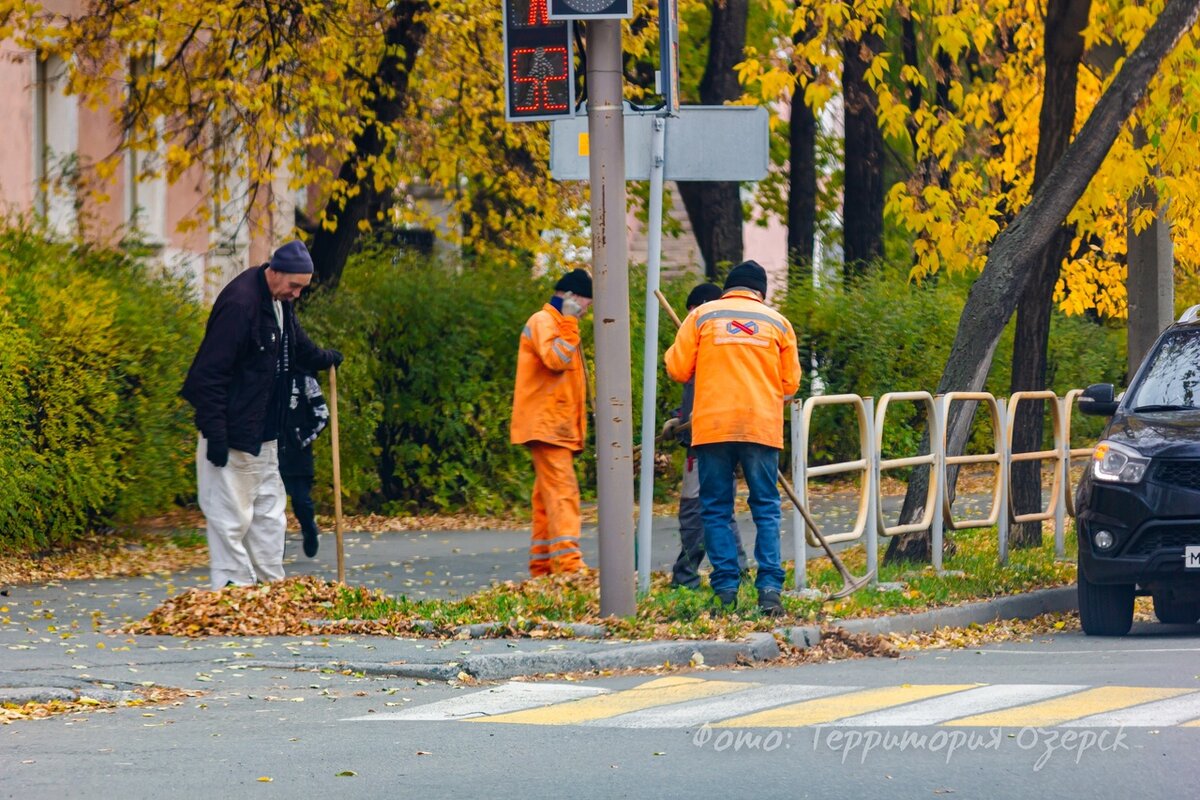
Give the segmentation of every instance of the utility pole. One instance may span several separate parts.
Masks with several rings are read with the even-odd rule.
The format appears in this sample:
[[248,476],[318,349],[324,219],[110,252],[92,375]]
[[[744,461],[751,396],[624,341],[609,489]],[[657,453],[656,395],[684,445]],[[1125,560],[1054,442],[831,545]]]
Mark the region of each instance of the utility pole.
[[594,297],[593,305],[597,393],[596,423],[599,544],[600,610],[601,616],[631,616],[636,612],[634,575],[633,467],[630,323],[626,210],[621,23],[620,19],[590,19],[587,24],[587,68],[589,155]]

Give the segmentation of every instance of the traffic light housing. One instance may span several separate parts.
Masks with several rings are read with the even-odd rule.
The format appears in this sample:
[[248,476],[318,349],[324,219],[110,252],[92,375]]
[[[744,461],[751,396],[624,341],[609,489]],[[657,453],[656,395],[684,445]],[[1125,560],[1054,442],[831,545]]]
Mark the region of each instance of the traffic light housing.
[[549,0],[549,19],[623,19],[632,17],[632,0]]
[[506,116],[507,121],[530,121],[572,117],[574,113],[574,66],[571,21],[550,19],[547,0],[504,0],[504,16]]

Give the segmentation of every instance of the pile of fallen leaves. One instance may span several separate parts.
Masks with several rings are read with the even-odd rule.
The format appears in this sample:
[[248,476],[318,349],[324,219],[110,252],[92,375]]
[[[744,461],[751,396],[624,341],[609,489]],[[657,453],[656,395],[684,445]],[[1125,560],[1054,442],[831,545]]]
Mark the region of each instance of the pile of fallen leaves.
[[1049,635],[1061,631],[1075,631],[1080,629],[1078,613],[1050,613],[1026,620],[999,620],[982,624],[974,624],[961,628],[938,628],[932,632],[918,632],[907,634],[889,634],[888,638],[899,650],[968,648],[992,643],[1014,641],[1030,641],[1037,636]]
[[110,712],[117,708],[168,705],[181,706],[183,698],[202,696],[204,692],[167,687],[149,686],[134,690],[137,697],[119,702],[106,702],[85,696],[73,701],[30,702],[23,704],[6,703],[0,706],[0,724],[7,724],[17,721],[43,719],[61,715],[95,711]]
[[[486,623],[485,637],[571,638],[576,634],[570,625],[588,624],[604,626],[610,636],[625,639],[738,639],[754,631],[768,632],[785,626],[813,624],[811,619],[795,615],[773,618],[763,616],[751,605],[739,613],[714,612],[706,593],[668,589],[666,576],[655,576],[649,596],[641,599],[634,617],[605,619],[599,615],[599,583],[596,571],[579,574],[546,576],[521,582],[503,582],[459,600],[411,600],[392,597],[377,589],[347,587],[313,576],[297,576],[276,583],[211,591],[192,588],[164,602],[143,620],[121,629],[124,633],[187,636],[376,635],[430,638],[465,638],[464,626]],[[878,635],[846,633],[833,618],[824,618],[822,643],[796,656],[801,662],[873,656],[895,656],[905,650],[972,647],[992,642],[1021,641],[1058,631],[1079,629],[1077,614],[1047,614],[1029,621],[1009,620],[925,633]]]
[[120,534],[93,534],[78,540],[69,547],[61,550],[27,555],[0,555],[0,585],[6,586],[15,584],[178,572],[206,565],[208,557],[207,546],[200,541],[177,541],[169,536],[147,533],[139,534],[124,533]]
[[784,657],[784,661],[791,663],[815,663],[839,660],[880,657],[898,658],[901,654],[900,650],[885,636],[867,633],[855,634],[840,628],[823,629],[821,640],[811,648],[793,650]]
[[188,636],[240,636],[307,635],[314,631],[307,620],[325,617],[328,610],[339,597],[339,585],[313,576],[298,576],[275,583],[244,587],[228,587],[219,591],[189,589],[165,601],[145,618],[122,629],[126,633]]
[[[217,591],[191,588],[165,601],[144,619],[120,629],[124,633],[195,637],[208,636],[336,635],[378,635],[441,638],[463,637],[462,626],[477,623],[488,623],[487,637],[569,638],[575,635],[570,625],[592,624],[605,626],[610,635],[623,638],[691,638],[736,639],[753,630],[769,630],[781,623],[748,611],[746,615],[712,613],[705,592],[689,599],[704,606],[685,621],[668,618],[661,605],[642,603],[635,618],[602,618],[599,613],[599,583],[596,571],[578,574],[545,576],[521,582],[503,582],[461,599],[415,601],[389,597],[378,589],[350,588],[313,576],[295,576],[278,582],[248,587],[230,587]],[[657,577],[665,586],[666,577]]]

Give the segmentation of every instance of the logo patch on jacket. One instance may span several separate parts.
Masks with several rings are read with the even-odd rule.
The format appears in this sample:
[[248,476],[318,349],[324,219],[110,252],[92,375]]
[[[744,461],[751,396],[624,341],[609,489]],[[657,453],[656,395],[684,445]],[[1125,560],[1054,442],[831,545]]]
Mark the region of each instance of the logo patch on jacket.
[[760,335],[760,324],[753,320],[740,321],[736,320],[726,320],[722,329],[718,328],[713,338],[713,343],[717,345],[749,345],[757,347],[769,347],[771,342],[770,337]]
[[731,335],[743,335],[752,336],[758,333],[759,329],[758,323],[753,321],[743,322],[733,320],[726,323],[726,332]]

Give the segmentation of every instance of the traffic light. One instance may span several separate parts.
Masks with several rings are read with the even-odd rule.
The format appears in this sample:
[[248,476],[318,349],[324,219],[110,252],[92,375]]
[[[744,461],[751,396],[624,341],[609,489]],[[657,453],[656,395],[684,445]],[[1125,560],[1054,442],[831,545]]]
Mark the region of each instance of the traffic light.
[[632,17],[632,0],[549,0],[549,19],[619,19]]
[[506,119],[510,121],[543,120],[574,116],[574,65],[570,21],[549,19],[547,0],[504,0],[504,16]]

